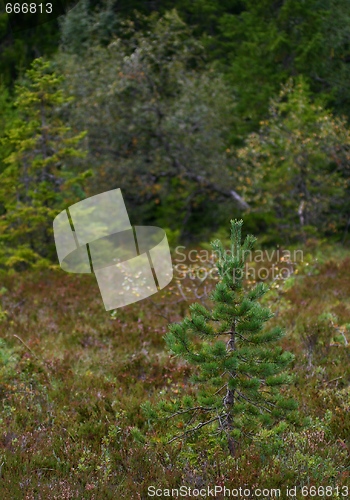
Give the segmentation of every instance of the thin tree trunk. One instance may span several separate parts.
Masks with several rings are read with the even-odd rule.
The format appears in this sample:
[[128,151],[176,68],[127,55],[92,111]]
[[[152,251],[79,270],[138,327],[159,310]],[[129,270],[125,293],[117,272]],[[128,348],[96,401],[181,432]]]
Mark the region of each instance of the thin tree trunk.
[[[227,411],[225,424],[228,440],[228,446],[230,454],[233,458],[236,454],[237,444],[230,434],[231,429],[232,431],[233,425],[232,410],[234,405],[235,399],[235,390],[227,387],[227,391],[225,396],[223,402]],[[234,351],[236,349],[235,344],[235,330],[236,322],[234,322],[233,326],[232,324],[230,339],[227,344],[227,351],[230,352]],[[230,372],[231,377],[233,378],[236,376],[235,372]]]

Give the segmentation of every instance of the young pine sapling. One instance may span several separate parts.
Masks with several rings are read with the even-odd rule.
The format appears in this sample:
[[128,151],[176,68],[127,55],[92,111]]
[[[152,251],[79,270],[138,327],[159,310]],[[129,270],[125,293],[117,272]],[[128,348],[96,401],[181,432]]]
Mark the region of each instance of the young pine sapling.
[[279,389],[282,385],[290,383],[291,377],[284,371],[293,358],[293,354],[284,351],[277,343],[284,334],[279,325],[268,330],[264,325],[273,315],[270,310],[259,303],[259,299],[267,292],[267,286],[260,282],[252,290],[245,290],[244,283],[246,261],[257,239],[249,234],[241,245],[241,230],[243,221],[233,220],[231,224],[231,250],[226,252],[220,240],[213,241],[212,246],[218,257],[217,265],[219,280],[210,298],[212,302],[211,309],[197,302],[190,306],[190,315],[180,323],[170,324],[165,340],[171,352],[184,359],[195,367],[193,380],[199,387],[196,397],[186,396],[177,401],[162,402],[160,406],[167,414],[180,420],[178,427],[182,428],[182,433],[174,436],[170,441],[183,439],[205,427],[224,439],[231,455],[235,456],[238,444],[243,436],[251,437],[263,426],[270,427],[282,419],[288,413],[296,409],[297,404],[293,399],[284,397]]

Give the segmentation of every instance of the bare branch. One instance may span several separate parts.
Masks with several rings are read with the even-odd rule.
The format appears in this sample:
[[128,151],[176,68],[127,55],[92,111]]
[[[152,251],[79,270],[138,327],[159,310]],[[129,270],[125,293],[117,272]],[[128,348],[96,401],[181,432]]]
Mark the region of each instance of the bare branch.
[[207,408],[202,406],[196,406],[198,407],[194,407],[184,410],[180,410],[176,412],[168,417],[166,418],[169,419],[174,417],[177,415],[187,413],[191,411],[199,410],[206,411],[211,411],[215,408],[209,407],[211,408]]
[[170,440],[166,443],[169,444],[178,439],[180,439],[191,433],[192,433],[209,424],[215,421],[219,420],[219,417],[217,416],[207,421],[199,423],[197,426],[179,435],[175,436]]

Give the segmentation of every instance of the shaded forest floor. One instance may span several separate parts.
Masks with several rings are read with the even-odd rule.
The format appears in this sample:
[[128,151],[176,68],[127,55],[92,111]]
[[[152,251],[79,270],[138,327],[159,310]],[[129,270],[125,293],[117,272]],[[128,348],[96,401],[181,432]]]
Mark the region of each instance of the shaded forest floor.
[[[152,485],[158,488],[178,488],[183,485],[193,488],[221,485],[229,487],[281,488],[281,498],[285,498],[285,486],[339,486],[338,496],[333,488],[332,497],[342,497],[342,488],[350,485],[350,259],[345,250],[329,250],[321,259],[315,260],[316,249],[306,255],[306,259],[295,266],[291,278],[274,281],[264,301],[276,312],[271,324],[280,324],[287,331],[281,345],[296,354],[291,370],[295,375],[295,383],[284,391],[298,400],[301,414],[309,420],[303,429],[288,428],[281,436],[262,430],[253,443],[242,443],[235,460],[213,442],[165,444],[164,435],[169,432],[169,422],[154,428],[141,413],[140,404],[147,400],[153,402],[193,390],[188,386],[189,368],[167,354],[163,337],[168,323],[180,320],[186,313],[189,303],[213,286],[216,281],[207,282],[200,287],[191,278],[173,283],[157,295],[114,312],[105,312],[94,277],[66,274],[61,271],[39,271],[1,277],[0,287],[0,368],[1,372],[0,443],[0,497],[6,499],[128,499],[147,498],[147,488]],[[323,498],[323,495],[306,495],[302,498]]]

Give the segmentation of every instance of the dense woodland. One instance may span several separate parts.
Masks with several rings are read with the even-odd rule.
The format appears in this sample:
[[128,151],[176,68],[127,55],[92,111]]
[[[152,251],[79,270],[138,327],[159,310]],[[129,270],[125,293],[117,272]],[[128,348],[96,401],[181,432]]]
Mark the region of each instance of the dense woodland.
[[[0,493],[3,499],[147,499],[150,484],[162,488],[225,486],[249,487],[254,500],[254,488],[281,488],[281,498],[288,498],[286,486],[325,488],[304,491],[302,498],[347,498],[350,487],[350,356],[350,2],[346,0],[94,0],[64,1],[65,14],[50,20],[34,17],[31,28],[11,25],[7,15],[0,12]],[[198,251],[195,264],[185,261],[191,273],[175,276],[170,286],[153,297],[111,313],[104,311],[93,276],[65,275],[58,266],[51,222],[60,211],[77,201],[116,188],[121,188],[132,224],[164,227],[176,262],[176,246]],[[246,276],[238,288],[222,275],[222,281],[198,279],[197,269],[212,271],[213,261],[199,258],[214,237],[229,243],[229,220],[244,219],[243,236],[252,233],[257,237],[256,247],[266,258],[250,262],[253,270],[289,269],[287,274]],[[238,380],[251,397],[261,395],[259,383],[277,384],[278,401],[291,401],[292,416],[275,425],[248,399],[240,403],[240,417],[227,409],[239,391],[231,380],[225,398],[197,391],[203,380],[207,391],[220,385],[218,366],[232,379]],[[232,335],[226,346],[217,342],[196,351],[200,341],[226,333],[231,317],[242,326],[240,333],[252,375],[239,372]],[[208,408],[221,423],[217,405],[225,404],[226,425],[237,423],[234,449],[211,431]],[[219,261],[218,269],[243,268],[237,241],[235,258]],[[302,259],[279,254],[270,260],[269,249],[300,249]],[[200,427],[188,436],[190,402],[201,401],[193,408]],[[269,364],[260,343],[279,342]],[[289,367],[290,376],[273,379],[276,364]],[[157,407],[178,417],[173,427]],[[273,334],[263,331],[263,322],[269,321]],[[211,326],[221,320],[221,331]],[[195,370],[203,367],[202,380]],[[261,372],[253,366],[262,363]]]
[[[132,219],[140,223],[153,222],[167,228],[173,240],[189,242],[205,240],[227,222],[227,214],[245,217],[246,229],[262,235],[266,243],[303,241],[310,236],[342,241],[347,239],[349,226],[349,129],[350,5],[345,1],[274,2],[267,1],[185,2],[80,2],[57,20],[26,30],[14,32],[6,28],[6,18],[2,19],[1,66],[1,136],[0,163],[3,191],[0,196],[1,213],[11,219],[14,200],[30,213],[37,202],[31,186],[44,183],[41,203],[47,198],[46,208],[56,212],[64,205],[63,186],[69,177],[79,177],[81,182],[70,182],[70,196],[77,199],[115,187],[122,188]],[[22,248],[28,245],[27,231],[14,235],[13,225],[2,233]],[[42,257],[53,256],[47,245],[50,235],[43,235],[45,250],[29,245],[28,250]],[[64,146],[74,137],[81,138],[66,155]],[[39,63],[31,70],[34,59],[43,58],[45,64]],[[31,138],[37,142],[37,149],[27,143]],[[82,181],[84,172],[92,176]],[[23,166],[24,156],[28,165],[27,171]],[[77,155],[86,155],[80,162]]]

